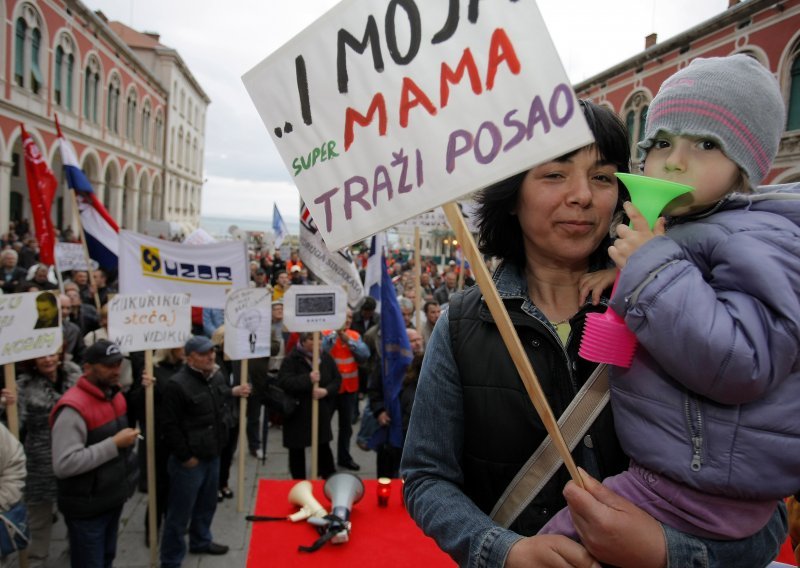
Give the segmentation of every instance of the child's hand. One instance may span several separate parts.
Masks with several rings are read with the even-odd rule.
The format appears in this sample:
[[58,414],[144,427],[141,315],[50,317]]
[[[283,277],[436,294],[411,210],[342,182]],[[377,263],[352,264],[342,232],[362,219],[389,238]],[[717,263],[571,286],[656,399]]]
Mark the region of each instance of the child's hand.
[[586,274],[582,276],[579,282],[579,290],[581,303],[591,294],[591,300],[593,305],[598,305],[603,291],[612,285],[616,277],[617,269],[610,268]]
[[621,270],[626,264],[628,259],[639,248],[656,236],[665,235],[665,221],[662,216],[657,220],[654,229],[650,230],[647,221],[632,203],[626,202],[624,206],[625,211],[631,220],[632,227],[621,225],[616,229],[618,237],[608,251],[611,258]]

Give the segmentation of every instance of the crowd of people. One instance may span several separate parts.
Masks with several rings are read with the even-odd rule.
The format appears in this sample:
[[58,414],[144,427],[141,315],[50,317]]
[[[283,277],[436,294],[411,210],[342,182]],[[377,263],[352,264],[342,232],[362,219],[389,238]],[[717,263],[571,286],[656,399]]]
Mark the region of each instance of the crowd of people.
[[[157,518],[162,566],[180,566],[186,552],[224,554],[229,548],[212,540],[210,526],[218,503],[234,496],[228,480],[238,437],[238,395],[247,397],[247,446],[252,457],[266,459],[269,427],[282,428],[283,444],[289,451],[288,472],[293,479],[307,478],[306,450],[311,444],[310,411],[312,397],[321,401],[319,475],[326,478],[340,468],[358,471],[361,467],[350,454],[359,420],[358,445],[366,449],[374,431],[388,424],[381,393],[379,316],[374,298],[365,298],[347,317],[343,328],[321,333],[321,365],[318,374],[311,371],[312,335],[291,333],[283,326],[283,296],[290,286],[314,282],[294,250],[285,262],[278,251],[256,251],[250,267],[251,286],[267,288],[272,299],[271,356],[249,361],[249,386],[240,388],[240,363],[224,356],[224,311],[216,308],[192,308],[192,338],[182,347],[156,351],[152,376],[145,373],[143,352],[126,352],[108,340],[108,301],[117,291],[116,274],[105,270],[64,272],[60,285],[53,268],[39,263],[35,239],[8,234],[1,258],[4,293],[53,291],[53,317],[60,309],[64,344],[58,353],[17,363],[17,396],[4,388],[0,393],[0,422],[7,420],[6,406],[16,403],[26,464],[21,479],[32,538],[26,553],[31,567],[47,564],[53,523],[61,513],[67,526],[72,566],[107,565],[114,560],[121,507],[137,488],[146,493],[145,388],[154,387]],[[435,297],[450,298],[458,266],[449,263],[441,274],[433,262],[425,262],[421,279],[414,286],[412,265],[397,256],[388,261],[410,339],[420,362],[424,337],[428,338],[441,308]],[[373,445],[380,474],[398,476],[400,448]],[[287,417],[268,401],[268,385],[278,386],[298,400],[297,410]],[[407,427],[419,363],[415,361],[403,397],[403,422]],[[417,293],[424,304],[421,334],[414,329]],[[334,414],[339,428],[335,459],[330,447]],[[146,546],[150,546],[148,527],[149,510],[145,519]],[[184,526],[191,526],[187,545]],[[361,257],[362,274],[367,262]]]

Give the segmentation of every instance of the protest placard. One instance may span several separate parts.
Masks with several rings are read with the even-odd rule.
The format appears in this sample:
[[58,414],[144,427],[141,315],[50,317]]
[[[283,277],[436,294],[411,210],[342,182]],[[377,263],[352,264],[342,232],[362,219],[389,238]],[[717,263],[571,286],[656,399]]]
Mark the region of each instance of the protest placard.
[[141,295],[117,294],[110,299],[108,305],[108,328],[110,340],[118,344],[125,351],[139,351],[151,349],[182,347],[191,335],[191,317],[190,296],[184,293],[166,293]]
[[462,2],[423,2],[419,0],[345,0],[243,76],[248,91],[330,250],[335,250],[503,178],[590,143],[592,138],[535,2],[474,2],[465,10]]
[[54,293],[44,291],[4,295],[0,296],[0,364],[12,363],[52,354],[62,347],[63,339],[60,314],[57,297]]
[[87,265],[87,261],[83,246],[79,243],[69,243],[59,242],[55,244],[55,260],[59,271],[62,272],[73,270],[95,270],[98,266],[96,261],[91,261],[91,266]]
[[283,297],[284,305],[284,324],[289,331],[296,332],[307,332],[341,328],[346,319],[347,301],[347,296],[342,286],[334,286],[292,285]]
[[270,357],[271,311],[271,297],[266,288],[248,288],[234,290],[229,293],[225,307],[224,352],[231,360],[239,360],[264,357]]
[[119,235],[119,278],[120,292],[124,294],[151,292],[158,294],[187,293],[192,296],[192,305],[210,308],[224,308],[228,291],[249,286],[249,275],[245,243],[239,241],[193,245],[181,244],[145,236],[135,232],[122,230]]

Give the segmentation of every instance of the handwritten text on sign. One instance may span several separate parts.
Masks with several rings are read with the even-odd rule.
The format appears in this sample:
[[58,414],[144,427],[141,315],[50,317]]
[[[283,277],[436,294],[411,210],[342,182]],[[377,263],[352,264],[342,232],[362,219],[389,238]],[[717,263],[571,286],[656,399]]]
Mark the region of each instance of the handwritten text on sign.
[[231,360],[238,360],[265,357],[270,357],[271,309],[271,297],[265,288],[235,289],[228,294],[225,311],[224,346],[225,353]]
[[345,0],[245,75],[244,83],[329,248],[334,250],[498,180],[591,142],[591,136],[534,1],[499,0],[489,3],[475,0],[424,2],[420,0]]
[[27,293],[4,295],[0,296],[0,364],[4,364],[31,359],[55,353],[62,345],[63,341],[59,307],[56,294],[50,292],[31,292]]
[[188,294],[174,293],[176,294],[157,294],[139,295],[117,294],[108,303],[108,324],[110,339],[119,345],[124,351],[137,351],[151,349],[181,347],[189,339],[191,330],[191,310]]

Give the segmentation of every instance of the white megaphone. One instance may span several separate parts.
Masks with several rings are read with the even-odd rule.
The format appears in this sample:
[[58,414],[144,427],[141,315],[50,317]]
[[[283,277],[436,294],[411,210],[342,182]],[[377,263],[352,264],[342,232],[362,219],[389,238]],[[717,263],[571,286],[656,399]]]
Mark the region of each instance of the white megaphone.
[[326,516],[327,512],[323,506],[314,498],[312,490],[312,485],[308,480],[303,480],[296,484],[290,491],[288,495],[288,499],[289,503],[301,507],[298,511],[288,517],[289,521],[296,522],[307,519],[310,517],[317,517],[321,518]]
[[324,486],[324,494],[331,501],[332,515],[341,520],[342,528],[330,541],[334,543],[342,543],[349,541],[350,524],[349,519],[352,506],[361,500],[364,494],[364,485],[360,478],[353,474],[345,472],[338,472],[328,478]]

